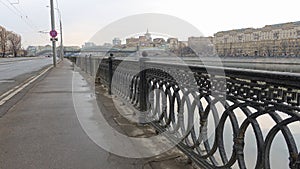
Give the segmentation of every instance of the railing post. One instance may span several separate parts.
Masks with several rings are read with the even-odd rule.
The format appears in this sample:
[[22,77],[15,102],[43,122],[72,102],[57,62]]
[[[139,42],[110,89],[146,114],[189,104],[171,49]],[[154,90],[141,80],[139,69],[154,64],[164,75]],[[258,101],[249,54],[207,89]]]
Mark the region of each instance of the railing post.
[[110,54],[110,57],[108,59],[109,63],[108,64],[108,94],[111,95],[112,95],[112,84],[113,70],[113,54]]
[[76,62],[76,64],[81,70],[81,56],[79,56]]
[[140,113],[141,113],[139,117],[139,123],[142,124],[146,124],[146,119],[147,104],[148,90],[148,86],[146,74],[146,66],[145,62],[148,60],[147,55],[148,54],[144,51],[142,54],[142,56],[139,60],[140,68],[140,72],[139,89],[139,105]]
[[72,61],[72,65],[73,67],[76,63],[77,65],[77,57],[70,57],[71,63]]
[[99,72],[100,66],[100,62],[101,64],[100,59],[101,58],[95,58],[94,63],[94,71],[95,83],[100,83],[101,81],[101,73]]
[[89,61],[90,71],[90,75],[93,76],[92,67],[92,55],[89,56]]
[[88,73],[88,63],[87,65],[88,61],[87,63],[88,55],[86,55],[85,58],[85,63],[84,61],[85,65],[85,72]]

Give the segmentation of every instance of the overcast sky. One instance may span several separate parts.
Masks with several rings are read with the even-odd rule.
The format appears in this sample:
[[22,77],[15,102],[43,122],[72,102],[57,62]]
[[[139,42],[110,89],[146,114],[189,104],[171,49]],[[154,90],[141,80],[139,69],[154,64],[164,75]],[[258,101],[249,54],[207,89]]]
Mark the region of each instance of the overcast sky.
[[[115,21],[128,16],[145,13],[158,13],[171,15],[184,20],[190,23],[200,30],[206,36],[210,36],[219,31],[226,30],[250,27],[263,27],[264,25],[296,21],[300,21],[300,0],[273,1],[261,0],[181,0],[100,0],[57,0],[62,15],[64,32],[64,43],[67,45],[81,45],[92,37],[97,32],[102,28]],[[24,47],[31,45],[41,45],[50,44],[49,39],[49,35],[38,33],[38,31],[43,31],[48,32],[50,29],[50,12],[48,7],[50,0],[20,0],[18,4],[12,5],[8,2],[15,3],[19,1],[17,0],[0,0],[0,25],[8,29],[22,35]],[[57,27],[59,26],[57,18]]]

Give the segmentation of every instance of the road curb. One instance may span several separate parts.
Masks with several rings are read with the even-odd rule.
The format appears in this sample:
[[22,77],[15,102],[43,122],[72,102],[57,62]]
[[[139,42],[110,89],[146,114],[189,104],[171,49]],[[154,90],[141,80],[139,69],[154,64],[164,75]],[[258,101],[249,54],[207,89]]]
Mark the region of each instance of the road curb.
[[[49,66],[47,66],[38,71],[36,74],[28,78],[18,85],[14,87],[0,96],[0,108],[5,107],[6,103],[10,101],[16,96],[22,92],[22,91],[26,89],[35,82],[48,72],[53,69],[53,66],[51,65]],[[0,116],[0,118],[4,116],[6,113],[12,106],[9,107],[4,110],[6,111],[1,111]],[[13,104],[15,105],[20,100],[18,100]]]

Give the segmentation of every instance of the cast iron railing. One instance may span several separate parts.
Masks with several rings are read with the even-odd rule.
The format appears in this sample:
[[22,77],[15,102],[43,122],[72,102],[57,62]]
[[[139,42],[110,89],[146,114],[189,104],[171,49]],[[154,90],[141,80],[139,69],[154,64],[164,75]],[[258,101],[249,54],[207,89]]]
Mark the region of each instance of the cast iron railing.
[[[245,146],[255,144],[256,153],[253,168],[271,168],[271,148],[276,137],[281,133],[284,139],[284,144],[287,148],[289,156],[282,160],[289,161],[289,167],[295,169],[300,168],[300,155],[297,145],[296,133],[300,131],[300,75],[295,74],[274,72],[212,67],[196,66],[189,66],[182,64],[158,63],[142,58],[137,61],[110,59],[94,59],[95,63],[88,63],[89,57],[77,58],[77,64],[85,70],[89,70],[88,65],[93,65],[91,75],[95,76],[96,81],[108,87],[110,92],[120,97],[137,108],[140,112],[145,112],[145,120],[140,122],[152,124],[160,132],[167,132],[170,139],[183,139],[177,146],[199,165],[205,168],[231,168],[235,166],[239,168],[249,168],[246,157]],[[254,142],[249,142],[246,137],[249,132],[254,136]],[[225,144],[226,137],[232,137],[230,147]],[[231,126],[232,132],[228,134],[226,126]],[[96,70],[95,65],[100,67]]]

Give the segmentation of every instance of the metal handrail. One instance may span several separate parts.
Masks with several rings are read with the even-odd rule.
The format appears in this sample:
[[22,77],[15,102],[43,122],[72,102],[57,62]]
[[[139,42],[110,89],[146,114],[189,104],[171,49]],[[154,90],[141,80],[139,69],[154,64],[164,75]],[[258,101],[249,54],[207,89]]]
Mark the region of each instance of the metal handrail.
[[[148,112],[143,122],[151,124],[160,132],[168,134],[170,140],[182,140],[177,146],[201,167],[208,168],[230,168],[236,165],[240,168],[249,168],[245,154],[245,146],[249,144],[246,139],[246,133],[252,131],[255,138],[256,150],[256,161],[252,161],[254,168],[270,168],[271,148],[276,137],[281,131],[290,157],[286,157],[290,168],[299,168],[300,155],[294,133],[295,127],[291,128],[293,124],[300,122],[300,74],[228,68],[189,65],[173,63],[162,63],[144,60],[136,61],[101,58],[95,77],[102,84],[111,88],[112,93],[120,97],[140,110]],[[225,146],[224,135],[232,135],[231,147]],[[232,133],[224,133],[228,122],[232,129]],[[273,124],[264,123],[260,120],[266,117]],[[209,124],[214,124],[215,128],[211,129]],[[113,65],[109,69],[109,62]],[[215,132],[208,133],[209,129]],[[267,126],[269,131],[264,131]],[[77,63],[89,63],[81,61]],[[231,148],[231,154],[227,150]],[[209,117],[214,117],[211,121]],[[295,129],[299,131],[299,127]]]

